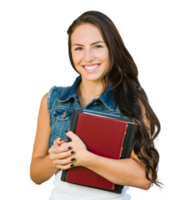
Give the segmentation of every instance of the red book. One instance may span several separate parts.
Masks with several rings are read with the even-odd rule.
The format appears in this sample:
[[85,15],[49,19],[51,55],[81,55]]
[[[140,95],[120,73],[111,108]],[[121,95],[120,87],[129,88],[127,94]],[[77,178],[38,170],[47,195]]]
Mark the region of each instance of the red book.
[[[135,124],[131,122],[128,118],[124,118],[120,116],[101,112],[84,109],[74,109],[71,122],[70,130],[80,137],[81,140],[86,144],[87,150],[91,152],[100,156],[109,158],[114,159],[120,159],[129,157],[130,153],[130,148],[132,144],[134,138],[135,130]],[[123,187],[115,184],[94,172],[84,167],[79,166],[72,168],[63,171],[62,175],[61,180],[72,183],[96,188],[115,192],[120,194]],[[129,137],[125,137],[126,135],[130,135]]]

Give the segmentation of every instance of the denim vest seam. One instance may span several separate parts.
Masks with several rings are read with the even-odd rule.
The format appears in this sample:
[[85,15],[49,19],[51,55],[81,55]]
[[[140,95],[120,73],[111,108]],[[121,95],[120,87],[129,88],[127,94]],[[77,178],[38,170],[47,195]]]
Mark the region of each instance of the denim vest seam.
[[[65,135],[64,131],[62,130],[64,129],[60,130],[60,132],[56,133],[54,133],[55,129],[54,128],[55,123],[57,119],[52,115],[54,110],[58,108],[59,108],[59,102],[57,101],[58,99],[58,95],[60,95],[61,93],[61,96],[63,91],[64,93],[64,87],[60,87],[56,92],[58,93],[54,95],[54,100],[53,98],[51,102],[50,100],[50,125],[51,130],[49,138],[49,149],[53,143],[54,140],[58,137]],[[50,97],[51,99],[52,92],[48,92],[50,93]],[[60,106],[64,109],[62,105]],[[66,121],[68,120],[64,121],[67,123]],[[66,90],[67,92],[67,89]]]
[[51,87],[52,88],[48,91],[47,104],[47,112],[49,115],[50,118],[51,108],[51,104],[50,106],[51,101],[50,103],[52,93],[53,91],[56,87],[57,86],[55,86]]

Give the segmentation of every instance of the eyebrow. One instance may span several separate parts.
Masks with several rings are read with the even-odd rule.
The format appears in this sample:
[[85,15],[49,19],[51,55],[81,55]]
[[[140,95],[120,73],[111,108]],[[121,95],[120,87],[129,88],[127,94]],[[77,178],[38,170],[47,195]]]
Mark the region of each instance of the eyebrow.
[[[99,42],[104,43],[103,41],[98,41],[91,44],[92,45],[93,45],[97,43],[101,43]],[[74,43],[72,46],[76,45],[79,46],[85,46],[83,45]]]

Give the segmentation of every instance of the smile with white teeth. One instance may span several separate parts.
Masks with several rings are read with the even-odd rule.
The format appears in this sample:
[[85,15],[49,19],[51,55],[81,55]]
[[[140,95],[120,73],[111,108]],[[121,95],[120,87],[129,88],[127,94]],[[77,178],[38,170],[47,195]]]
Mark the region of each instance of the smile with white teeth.
[[84,66],[85,68],[89,70],[90,68],[90,70],[93,69],[97,68],[99,65],[94,65],[92,66]]

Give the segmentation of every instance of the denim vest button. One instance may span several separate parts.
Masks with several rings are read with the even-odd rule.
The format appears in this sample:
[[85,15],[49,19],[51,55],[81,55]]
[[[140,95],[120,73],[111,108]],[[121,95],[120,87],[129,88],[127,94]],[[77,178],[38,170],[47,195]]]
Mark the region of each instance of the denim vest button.
[[66,112],[68,111],[65,111],[61,116],[61,118],[65,118],[66,116]]
[[96,105],[97,103],[98,102],[94,102],[93,105]]

